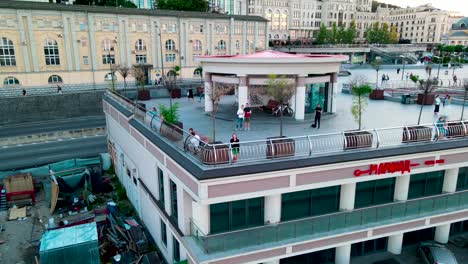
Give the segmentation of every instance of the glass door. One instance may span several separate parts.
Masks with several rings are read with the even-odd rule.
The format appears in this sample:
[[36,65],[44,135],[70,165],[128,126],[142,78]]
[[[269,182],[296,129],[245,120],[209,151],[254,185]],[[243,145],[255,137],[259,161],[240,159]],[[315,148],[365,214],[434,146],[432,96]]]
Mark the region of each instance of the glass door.
[[321,105],[323,112],[327,112],[328,111],[327,107],[328,95],[327,83],[319,83],[317,84],[307,84],[306,88],[305,113],[309,114],[314,113],[315,107],[319,104]]

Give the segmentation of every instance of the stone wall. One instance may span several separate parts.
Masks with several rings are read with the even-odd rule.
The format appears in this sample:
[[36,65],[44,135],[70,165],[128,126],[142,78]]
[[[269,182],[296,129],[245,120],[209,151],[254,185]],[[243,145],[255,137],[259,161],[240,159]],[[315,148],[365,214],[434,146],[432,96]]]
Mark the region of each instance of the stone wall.
[[93,91],[73,93],[42,95],[31,96],[11,97],[0,98],[0,125],[18,124],[23,123],[78,117],[103,115],[102,104],[102,97],[104,90],[99,91]]

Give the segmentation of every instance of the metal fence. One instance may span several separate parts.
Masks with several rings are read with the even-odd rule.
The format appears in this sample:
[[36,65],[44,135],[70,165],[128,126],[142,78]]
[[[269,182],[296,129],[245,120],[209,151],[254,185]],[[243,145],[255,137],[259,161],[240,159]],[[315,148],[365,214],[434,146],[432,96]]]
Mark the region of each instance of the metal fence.
[[212,143],[210,139],[202,136],[195,137],[188,132],[164,121],[161,116],[145,109],[133,101],[115,92],[110,91],[106,94],[134,113],[133,117],[152,130],[168,140],[172,146],[186,153],[201,165],[216,166],[222,166],[234,164],[245,164],[280,159],[290,159],[312,157],[327,154],[358,151],[358,150],[379,149],[416,144],[432,144],[442,140],[450,140],[463,139],[468,136],[468,121],[455,121],[409,126],[404,126],[354,131],[348,131],[325,134],[290,137],[278,137],[235,143]]
[[262,226],[224,233],[208,235],[204,235],[192,219],[191,230],[191,234],[197,241],[203,250],[208,254],[212,253],[238,249],[247,247],[293,239],[307,236],[307,239],[315,239],[331,235],[346,230],[347,232],[363,230],[374,226],[401,222],[417,218],[443,214],[468,208],[468,190],[459,192],[439,195],[363,208],[350,211],[345,211],[273,224],[269,224]]

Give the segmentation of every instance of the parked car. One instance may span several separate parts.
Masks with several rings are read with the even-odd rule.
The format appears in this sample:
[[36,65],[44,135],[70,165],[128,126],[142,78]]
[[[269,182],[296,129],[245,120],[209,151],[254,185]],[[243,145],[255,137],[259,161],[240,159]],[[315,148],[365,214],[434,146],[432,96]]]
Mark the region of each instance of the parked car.
[[424,263],[429,264],[458,264],[457,260],[452,252],[442,244],[435,242],[421,242],[418,247],[418,253]]
[[338,74],[338,76],[341,76],[339,77],[344,76],[350,76],[351,74],[352,73],[348,70],[340,70]]

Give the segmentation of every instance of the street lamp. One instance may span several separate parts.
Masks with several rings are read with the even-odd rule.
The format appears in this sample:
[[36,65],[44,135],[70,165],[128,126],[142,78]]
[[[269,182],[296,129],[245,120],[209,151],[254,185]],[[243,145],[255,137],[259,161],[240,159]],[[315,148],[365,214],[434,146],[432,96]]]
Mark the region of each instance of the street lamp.
[[402,60],[403,67],[402,71],[402,75],[401,79],[402,81],[404,77],[405,65],[405,60],[404,60],[406,57],[402,55],[399,56]]
[[[112,46],[108,51],[108,54],[107,61],[109,65],[110,69],[112,85],[112,89],[114,92],[115,88],[115,83],[114,76],[115,76],[114,72],[114,68],[112,66],[111,51],[115,50],[114,49]],[[115,58],[114,59],[115,61]]]
[[161,79],[163,83],[160,84],[165,85],[165,76],[164,67],[163,48],[162,43],[161,30],[157,24],[156,27],[158,31],[159,40],[160,44],[160,51],[161,65],[162,75]]
[[441,62],[442,58],[438,56],[433,56],[433,58],[437,58],[438,60],[438,68],[437,75],[437,79],[439,79],[439,77]]

